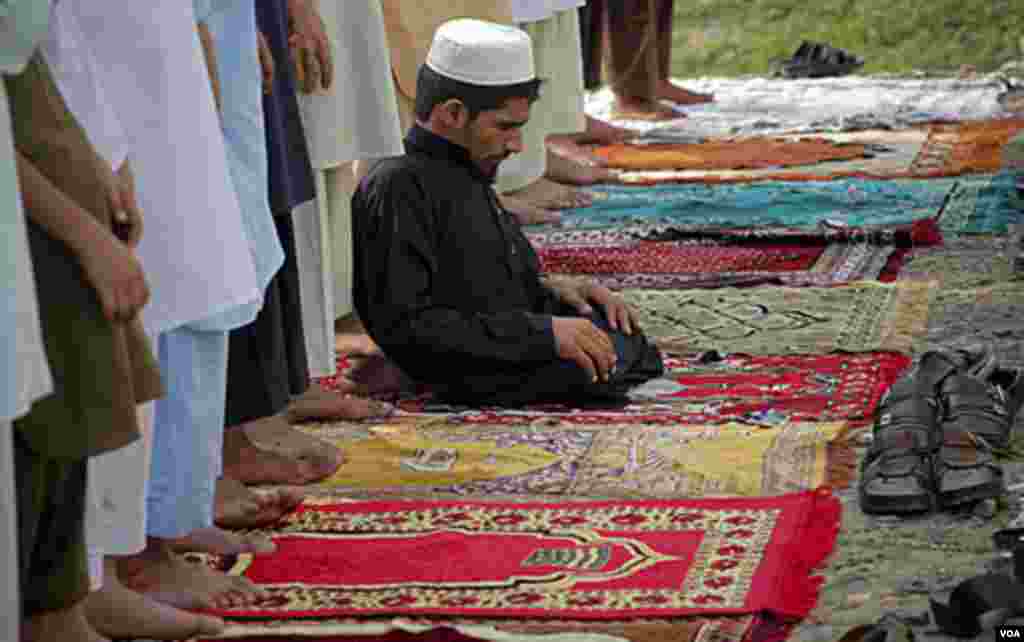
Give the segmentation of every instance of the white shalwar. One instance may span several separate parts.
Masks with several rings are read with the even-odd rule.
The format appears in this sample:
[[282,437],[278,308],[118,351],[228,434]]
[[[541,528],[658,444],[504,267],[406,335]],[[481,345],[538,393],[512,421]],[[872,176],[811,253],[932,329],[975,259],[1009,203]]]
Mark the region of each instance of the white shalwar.
[[350,201],[355,188],[352,162],[401,155],[404,150],[380,0],[324,0],[319,3],[319,10],[331,42],[336,77],[330,90],[313,94],[299,94],[299,105],[316,181],[316,200],[298,206],[293,217],[304,330],[310,374],[313,378],[331,375],[335,372],[334,321],[352,312],[352,246]]
[[[9,108],[4,85],[0,81],[0,200],[0,269],[2,273],[0,280],[0,640],[18,640],[21,614],[18,580],[19,575],[17,522],[11,421],[27,413],[32,403],[52,393],[53,385],[42,341],[32,264],[28,248],[24,212],[18,186]],[[39,40],[45,36],[49,10],[44,3],[31,0],[16,0],[0,6],[0,74],[16,74],[21,72]]]

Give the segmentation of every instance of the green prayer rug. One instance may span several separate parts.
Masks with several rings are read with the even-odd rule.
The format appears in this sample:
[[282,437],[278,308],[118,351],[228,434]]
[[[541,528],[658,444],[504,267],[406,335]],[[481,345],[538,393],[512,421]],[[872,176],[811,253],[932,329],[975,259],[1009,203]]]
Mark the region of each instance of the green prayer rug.
[[752,288],[726,288],[711,290],[623,290],[622,295],[636,309],[642,329],[664,350],[688,352],[714,350],[722,352],[770,355],[778,354],[826,353],[835,351],[858,352],[885,351],[912,352],[925,335],[929,305],[935,285],[930,281],[900,281],[889,284],[864,281],[840,287],[812,288],[762,287]]
[[944,234],[954,236],[962,234],[1000,234],[1008,232],[1008,225],[1014,223],[1024,223],[1024,200],[1017,193],[1015,176],[1009,172],[993,175],[985,175],[961,178],[953,188],[943,209],[939,221],[940,227]]

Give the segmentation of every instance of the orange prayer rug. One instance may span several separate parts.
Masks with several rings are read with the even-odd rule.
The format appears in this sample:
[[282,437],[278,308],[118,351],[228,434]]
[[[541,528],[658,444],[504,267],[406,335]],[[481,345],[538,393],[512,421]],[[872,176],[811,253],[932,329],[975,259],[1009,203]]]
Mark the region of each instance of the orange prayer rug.
[[937,124],[932,126],[928,139],[912,166],[910,174],[923,177],[954,176],[970,173],[997,173],[1004,165],[1003,149],[1015,135],[1024,129],[1024,118],[1007,119],[972,121],[949,124]]
[[841,504],[826,488],[769,498],[533,503],[502,502],[396,501],[344,502],[310,499],[269,532],[278,549],[273,554],[219,559],[220,567],[255,582],[265,595],[254,605],[210,611],[231,618],[276,618],[407,616],[542,618],[586,621],[703,616],[770,614],[793,619],[806,616],[815,606],[822,579],[812,575],[833,550],[840,526]]
[[[852,158],[835,162],[819,161],[818,165],[799,165],[764,167],[746,170],[734,169],[675,169],[670,165],[643,168],[627,169],[619,180],[623,183],[634,185],[651,185],[669,183],[701,183],[722,184],[770,181],[826,181],[855,178],[868,179],[937,178],[961,176],[965,174],[998,172],[1004,165],[1004,148],[1015,135],[1024,130],[1024,118],[1011,118],[949,123],[934,123],[923,130],[917,129],[870,136],[872,141],[859,143],[869,150],[878,145],[885,146],[885,135],[896,141],[890,153],[878,153],[876,158]],[[921,135],[916,132],[926,132],[924,140],[915,145],[911,137]],[[831,140],[832,144],[843,145],[840,141]],[[682,148],[681,144],[663,147]]]
[[844,144],[820,137],[792,139],[761,137],[739,139],[711,140],[695,144],[662,144],[640,145],[617,144],[597,147],[592,152],[610,168],[631,171],[658,170],[708,170],[753,169],[809,165],[829,161],[863,158],[868,150],[863,144]]

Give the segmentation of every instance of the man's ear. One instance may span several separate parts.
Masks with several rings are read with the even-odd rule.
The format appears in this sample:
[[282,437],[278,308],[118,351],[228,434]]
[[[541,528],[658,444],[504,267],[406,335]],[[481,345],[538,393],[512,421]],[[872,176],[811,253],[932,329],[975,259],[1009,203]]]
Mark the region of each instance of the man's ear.
[[469,118],[469,111],[465,105],[461,100],[453,98],[444,102],[439,106],[441,116],[445,125],[457,129],[462,129],[468,124]]

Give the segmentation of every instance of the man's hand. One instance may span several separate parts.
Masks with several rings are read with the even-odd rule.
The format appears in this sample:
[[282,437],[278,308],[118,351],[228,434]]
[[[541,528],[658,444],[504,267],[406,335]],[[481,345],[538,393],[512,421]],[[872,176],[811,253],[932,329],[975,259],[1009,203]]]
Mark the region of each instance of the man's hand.
[[634,329],[639,329],[634,312],[623,299],[607,288],[588,281],[571,280],[562,278],[546,278],[545,282],[547,287],[564,303],[573,307],[583,315],[589,315],[593,313],[592,303],[603,306],[610,326],[612,329],[632,336]]
[[620,296],[603,286],[592,283],[582,285],[583,295],[587,301],[603,306],[609,324],[612,329],[631,336],[635,330],[639,330],[639,325],[634,311]]
[[334,72],[330,41],[326,34],[325,26],[317,10],[314,0],[288,0],[289,24],[289,45],[299,86],[304,93],[312,93],[320,89],[327,90],[332,86]]
[[141,265],[133,253],[125,244],[101,228],[97,228],[98,232],[90,243],[84,245],[77,253],[79,262],[89,282],[96,291],[105,315],[109,320],[123,322],[133,320],[149,300],[150,292]]
[[112,185],[108,199],[113,212],[114,222],[114,234],[132,249],[137,248],[142,236],[143,228],[143,217],[137,201],[134,178],[130,163],[127,159],[119,169]]
[[275,70],[275,65],[272,53],[263,33],[258,31],[257,33],[258,47],[258,56],[261,68],[262,78],[262,85],[264,93],[268,95],[273,92],[273,85]]
[[609,336],[587,319],[567,317],[552,317],[552,327],[559,357],[574,362],[584,369],[593,382],[608,381],[616,366],[617,356]]

